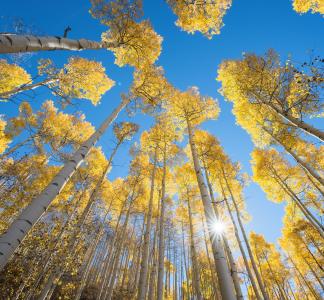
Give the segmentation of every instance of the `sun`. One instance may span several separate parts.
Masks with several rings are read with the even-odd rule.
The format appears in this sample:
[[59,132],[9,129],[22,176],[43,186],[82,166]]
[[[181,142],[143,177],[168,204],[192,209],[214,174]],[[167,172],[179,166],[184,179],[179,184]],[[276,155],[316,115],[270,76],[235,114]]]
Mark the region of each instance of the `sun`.
[[226,227],[226,225],[222,220],[218,219],[216,220],[211,224],[211,228],[212,230],[215,234],[219,234],[219,235],[223,233],[225,231]]

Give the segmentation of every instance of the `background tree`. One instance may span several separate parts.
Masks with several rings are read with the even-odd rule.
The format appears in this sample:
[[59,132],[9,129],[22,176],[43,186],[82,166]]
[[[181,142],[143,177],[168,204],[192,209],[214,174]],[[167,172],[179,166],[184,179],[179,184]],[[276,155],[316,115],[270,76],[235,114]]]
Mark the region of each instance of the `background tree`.
[[226,13],[227,9],[231,6],[232,2],[231,0],[207,0],[203,1],[197,0],[182,0],[178,1],[174,0],[167,0],[167,2],[171,7],[174,13],[177,15],[178,19],[175,24],[182,29],[190,33],[194,33],[198,31],[205,35],[207,38],[211,39],[213,35],[220,34],[220,30],[223,25],[223,18]]

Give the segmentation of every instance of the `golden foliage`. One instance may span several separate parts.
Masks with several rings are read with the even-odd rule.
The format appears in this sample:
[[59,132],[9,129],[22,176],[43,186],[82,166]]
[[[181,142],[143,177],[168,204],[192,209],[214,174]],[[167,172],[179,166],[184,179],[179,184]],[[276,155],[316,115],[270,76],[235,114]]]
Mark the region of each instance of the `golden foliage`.
[[324,14],[324,2],[321,0],[294,0],[293,3],[293,7],[296,12],[301,13],[305,13],[309,11],[310,11],[313,13],[317,13]]
[[143,21],[139,23],[129,20],[127,27],[124,31],[121,37],[120,32],[112,29],[102,34],[102,40],[106,43],[111,43],[114,45],[109,48],[114,54],[116,58],[115,63],[121,67],[128,64],[136,67],[140,67],[146,64],[153,64],[159,57],[161,50],[162,37],[154,31],[149,21]]
[[105,72],[105,68],[100,63],[77,57],[75,57],[70,59],[68,64],[65,65],[63,70],[58,74],[58,80],[59,89],[65,94],[75,98],[81,98],[90,100],[96,106],[105,92],[109,90],[114,86],[115,82],[106,76]]
[[190,33],[195,33],[193,32],[199,31],[203,34],[210,39],[214,35],[220,33],[220,30],[223,25],[223,18],[227,10],[231,6],[232,0],[218,0],[214,1],[210,0],[205,1],[197,0],[190,1],[184,0],[168,0],[167,2],[169,3],[174,13],[177,15],[178,19],[176,22],[177,26]]
[[22,68],[14,64],[9,64],[6,60],[2,59],[0,59],[0,94],[3,93],[8,92],[17,88],[25,84],[31,83],[31,76]]
[[8,146],[8,145],[11,141],[11,140],[5,132],[6,124],[8,124],[4,120],[0,118],[0,154],[4,152]]
[[216,119],[220,111],[218,104],[216,100],[210,97],[206,96],[201,96],[198,89],[192,86],[188,91],[184,92],[174,91],[173,95],[165,105],[169,115],[172,116],[179,126],[187,126],[186,122],[189,121],[193,127],[203,122],[208,119]]

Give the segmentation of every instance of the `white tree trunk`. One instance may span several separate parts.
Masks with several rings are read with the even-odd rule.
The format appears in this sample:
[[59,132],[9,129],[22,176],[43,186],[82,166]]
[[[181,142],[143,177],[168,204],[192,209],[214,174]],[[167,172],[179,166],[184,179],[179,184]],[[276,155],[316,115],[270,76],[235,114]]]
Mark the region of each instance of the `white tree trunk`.
[[32,84],[26,84],[22,85],[17,88],[13,89],[13,90],[2,93],[0,93],[0,99],[3,98],[8,98],[22,92],[26,91],[33,90],[41,86],[46,86],[46,85],[54,82],[58,80],[54,78],[48,78],[50,79],[46,79],[41,82],[36,83]]
[[233,194],[226,176],[226,175],[223,168],[222,171],[223,175],[226,185],[226,186],[230,194],[235,210],[238,222],[248,251],[253,269],[256,276],[257,281],[259,285],[259,287],[263,296],[264,300],[270,300],[258,269],[250,246],[248,238],[246,234],[244,226],[242,222],[238,206],[235,198]]
[[270,108],[293,126],[299,128],[305,132],[306,133],[324,142],[324,132],[294,117],[288,114],[286,114],[281,111],[274,105],[268,102],[261,102]]
[[38,197],[35,198],[22,212],[18,217],[10,226],[6,232],[0,237],[0,271],[6,265],[10,258],[28,232],[39,219],[47,209],[50,204],[61,191],[74,173],[79,167],[94,145],[123,108],[127,105],[128,101],[124,99],[112,113],[102,124],[99,128],[87,141],[82,144],[69,161],[67,161],[63,167],[49,184]]
[[114,45],[83,39],[76,40],[68,39],[63,37],[49,36],[18,35],[16,34],[0,34],[0,54],[10,53],[31,52],[39,51],[56,50],[69,50],[78,51],[88,49],[100,49],[110,47]]
[[262,129],[270,135],[274,141],[283,147],[287,152],[287,153],[291,155],[304,171],[306,174],[311,176],[315,179],[323,186],[324,186],[324,181],[322,177],[308,164],[303,160],[296,155],[289,147],[285,145],[272,134],[268,129],[263,126],[262,125]]
[[[233,280],[234,286],[236,292],[236,296],[238,300],[244,300],[241,288],[237,269],[236,264],[234,259],[228,242],[226,237],[224,235],[223,237],[223,241],[228,259],[231,271],[231,275]],[[209,179],[209,177],[207,169],[205,162],[203,162],[203,164],[205,171],[205,175],[207,183],[209,190],[210,197],[212,201],[215,214],[218,219],[219,215],[219,214],[215,200],[211,183]]]
[[117,247],[114,261],[112,265],[112,272],[110,277],[110,281],[107,281],[108,285],[107,289],[103,295],[102,299],[110,300],[113,294],[114,286],[118,269],[118,266],[123,246],[125,242],[126,232],[131,211],[132,205],[132,201],[129,205],[126,215],[125,219],[120,236],[120,242]]
[[157,159],[157,147],[155,150],[154,160],[154,164],[152,172],[151,181],[151,186],[149,204],[147,217],[146,228],[144,236],[143,252],[142,257],[140,275],[139,283],[138,288],[138,294],[137,299],[140,300],[145,300],[146,296],[147,287],[148,263],[150,243],[150,236],[152,216],[153,204],[154,190],[155,182],[155,178]]
[[262,300],[261,296],[260,295],[253,275],[244,249],[238,232],[237,226],[234,219],[229,203],[224,191],[223,187],[220,182],[223,197],[232,222],[234,230],[234,233],[242,255],[244,261],[245,267],[247,271],[255,296],[257,300]]
[[165,148],[164,150],[163,175],[162,182],[161,203],[160,219],[159,224],[159,239],[158,260],[158,269],[157,290],[157,300],[163,300],[164,289],[163,289],[164,267],[164,258],[165,246],[164,229],[164,225],[165,203],[165,190],[166,168],[166,157]]
[[207,222],[210,240],[211,241],[215,264],[219,282],[220,289],[223,300],[234,300],[236,299],[232,280],[229,269],[227,263],[225,253],[222,244],[221,236],[213,233],[210,227],[216,219],[206,185],[202,174],[197,152],[195,145],[193,141],[193,134],[190,122],[191,121],[187,120],[187,124],[189,139],[193,161],[198,184],[204,208],[204,211]]
[[202,300],[203,298],[201,293],[200,278],[200,273],[198,263],[197,254],[194,242],[194,232],[192,218],[192,214],[189,196],[188,196],[187,200],[188,212],[189,219],[190,237],[191,258],[192,260],[192,269],[193,273],[192,278],[193,285],[197,299],[198,300]]

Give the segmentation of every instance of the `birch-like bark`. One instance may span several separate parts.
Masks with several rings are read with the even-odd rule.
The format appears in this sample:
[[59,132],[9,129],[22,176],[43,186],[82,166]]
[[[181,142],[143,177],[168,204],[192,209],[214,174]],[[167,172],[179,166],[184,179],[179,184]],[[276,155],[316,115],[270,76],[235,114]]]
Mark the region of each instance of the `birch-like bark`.
[[[84,225],[84,223],[89,214],[91,208],[94,202],[94,198],[90,197],[86,207],[83,211],[75,226],[74,225],[73,235],[72,237],[68,242],[67,248],[72,250],[71,251],[72,255],[75,255],[76,247],[77,247],[78,235],[82,230]],[[64,274],[65,270],[65,266],[63,266],[57,265],[47,281],[47,282],[40,295],[38,300],[43,300],[49,297],[49,293],[53,292],[57,284],[53,281],[58,281],[60,277]],[[94,191],[91,196],[94,194],[95,190]]]
[[231,196],[232,202],[233,202],[237,218],[247,249],[249,254],[252,266],[259,286],[264,299],[265,300],[269,300],[269,298],[266,291],[261,277],[257,267],[255,261],[245,230],[244,226],[243,225],[238,207],[235,199],[229,184],[223,168],[222,169],[223,177],[225,181],[226,185],[227,188]]
[[34,138],[36,136],[31,136],[27,138],[23,141],[17,144],[9,149],[4,153],[0,155],[0,158],[1,160],[7,157],[11,154],[17,150],[21,147],[23,146]]
[[221,236],[214,234],[211,230],[210,226],[216,219],[208,192],[202,173],[197,151],[193,139],[193,133],[191,125],[189,119],[187,119],[187,124],[189,139],[193,161],[198,184],[203,204],[205,216],[207,221],[210,240],[211,240],[212,247],[217,274],[218,276],[220,289],[223,300],[236,300],[233,284],[230,273],[227,263],[225,253],[222,245]]
[[[52,257],[54,257],[56,253],[58,246],[61,241],[61,239],[66,230],[67,226],[70,224],[70,220],[73,220],[78,207],[78,205],[83,197],[85,192],[85,190],[84,189],[74,205],[73,210],[70,216],[67,217],[67,218],[62,225],[60,230],[58,234],[55,238],[54,240],[55,242],[53,248],[48,251],[44,257],[42,257],[41,266],[41,268],[42,272],[40,272],[34,281],[33,285],[30,288],[28,292],[25,296],[24,300],[30,300],[33,295],[36,289],[39,285],[44,275],[48,272],[50,265]],[[30,277],[32,276],[32,272],[29,276]]]
[[322,298],[314,289],[312,286],[309,282],[301,272],[291,257],[288,254],[288,257],[294,267],[295,271],[296,270],[300,277],[304,282],[309,290],[316,300],[321,300]]
[[186,255],[185,243],[184,234],[183,221],[181,226],[182,232],[182,249],[184,261],[185,274],[186,280],[187,296],[187,300],[189,300],[189,280],[188,267]]
[[294,117],[281,111],[274,105],[268,102],[261,102],[270,108],[288,122],[295,127],[299,128],[308,134],[324,142],[324,132]]
[[99,231],[94,242],[91,247],[92,249],[86,264],[85,269],[82,275],[81,279],[80,284],[75,295],[74,300],[79,300],[82,294],[82,293],[87,281],[90,269],[91,264],[96,253],[96,250],[101,238],[103,237],[104,229],[104,225],[107,217],[110,211],[111,206],[113,201],[111,201],[108,208],[105,216],[100,226]]
[[[282,299],[287,300],[287,297],[286,292],[278,281],[275,275],[276,275],[272,269],[271,265],[268,260],[266,255],[262,250],[263,257],[265,260],[267,264],[271,274],[272,274],[272,278],[275,282],[278,288],[278,291],[281,297],[279,298]],[[278,271],[277,271],[278,273],[280,272]]]
[[74,300],[79,300],[81,296],[83,291],[86,284],[90,269],[94,256],[96,252],[97,247],[100,241],[100,238],[102,238],[103,229],[103,225],[100,229],[99,233],[98,233],[95,241],[92,245],[91,247],[91,251],[87,260],[84,271],[81,277],[80,283],[74,297]]
[[2,33],[0,36],[0,54],[14,53],[29,52],[41,51],[56,50],[68,50],[77,51],[89,49],[96,50],[116,46],[112,43],[105,43],[99,42],[83,39],[76,40],[68,39],[63,37],[51,36],[38,36],[28,35],[6,34]]
[[61,191],[74,173],[79,167],[94,145],[123,108],[128,104],[128,100],[123,99],[117,108],[112,113],[102,124],[96,132],[86,141],[82,145],[74,154],[70,160],[66,162],[63,167],[40,195],[35,198],[21,213],[15,221],[10,226],[4,234],[0,238],[0,270],[2,270],[9,260],[24,238],[35,224],[45,212],[50,204]]
[[193,284],[197,300],[202,300],[201,288],[200,283],[200,273],[198,265],[197,255],[195,246],[194,241],[194,232],[192,218],[192,213],[189,196],[187,199],[188,214],[189,218],[190,240],[191,256],[192,262],[193,280]]
[[230,267],[234,285],[236,293],[236,296],[238,300],[242,300],[244,299],[240,285],[239,276],[238,278],[238,273],[235,261],[229,245],[228,240],[224,237],[223,236],[223,240]]
[[222,185],[222,194],[226,204],[234,229],[234,233],[241,252],[248,275],[254,292],[255,296],[258,300],[262,300],[261,296],[260,295],[253,275],[251,269],[249,265],[248,259],[244,249],[240,238],[235,220],[230,207],[229,204],[228,200],[225,194]]
[[22,92],[32,90],[37,88],[41,86],[46,86],[46,85],[56,81],[58,80],[54,78],[49,78],[37,83],[31,84],[25,84],[14,89],[13,90],[2,93],[0,93],[0,99],[3,98],[8,98]]
[[306,174],[311,176],[315,179],[323,186],[324,186],[324,181],[322,177],[310,166],[303,160],[296,155],[289,147],[280,142],[269,130],[264,127],[262,127],[264,131],[266,131],[272,138],[277,144],[282,145],[287,152],[289,154],[293,157],[298,164],[304,171]]
[[[242,292],[238,275],[238,273],[235,261],[232,254],[229,244],[226,237],[224,235],[223,237],[223,241],[224,245],[231,271],[231,274],[233,281],[237,299],[240,300],[244,299],[243,296]],[[216,204],[213,192],[213,190],[205,163],[204,164],[205,175],[209,191],[210,197],[212,201],[216,217],[219,218],[219,213]]]
[[[114,235],[110,245],[110,248],[108,249],[108,253],[105,260],[103,264],[102,271],[100,274],[101,279],[100,284],[100,290],[99,294],[97,297],[99,300],[104,292],[104,288],[109,282],[110,276],[113,268],[114,258],[114,251],[117,241],[118,236],[119,238],[119,228],[124,208],[126,204],[126,199],[123,203],[123,204],[118,217]],[[118,247],[117,245],[116,250]]]
[[155,231],[153,241],[151,260],[152,264],[149,279],[149,286],[147,299],[156,299],[154,296],[155,292],[155,288],[154,284],[156,275],[157,265],[157,259],[156,255],[157,245],[157,239],[159,225],[158,227],[158,221],[156,217]]
[[112,296],[114,288],[118,266],[122,249],[123,245],[125,241],[126,230],[127,228],[128,222],[130,215],[132,206],[132,202],[130,204],[127,211],[126,216],[120,236],[120,243],[118,244],[113,265],[112,266],[112,272],[110,278],[108,287],[106,291],[101,299],[110,300]]
[[275,174],[275,179],[277,182],[283,189],[291,198],[297,205],[306,218],[314,228],[318,231],[320,235],[324,238],[324,227],[309,210],[304,204],[290,188],[281,178],[274,169],[272,169],[274,176]]
[[219,300],[220,296],[219,297],[218,287],[218,283],[214,270],[215,266],[213,262],[211,260],[208,246],[207,239],[205,224],[205,222],[202,215],[201,216],[201,222],[203,227],[203,231],[204,241],[207,257],[210,269],[211,269],[212,282],[213,292],[213,297],[215,297],[215,300]]
[[138,294],[137,299],[140,300],[145,300],[147,288],[148,260],[150,244],[150,235],[152,218],[153,204],[154,191],[155,183],[155,177],[157,165],[157,148],[155,148],[154,160],[154,164],[151,177],[151,185],[149,203],[147,218],[146,228],[144,236],[143,253],[142,257],[140,275],[138,289]]
[[137,254],[136,261],[134,269],[135,274],[133,274],[133,281],[131,282],[129,282],[129,290],[134,291],[138,285],[139,277],[140,272],[139,272],[141,260],[141,253],[140,249],[142,248],[142,244],[144,241],[143,237],[145,228],[145,219],[144,217],[143,224],[140,236],[141,238],[139,244],[137,248],[138,248]]
[[166,169],[166,151],[164,148],[163,159],[163,174],[162,181],[161,202],[160,218],[159,223],[159,239],[158,260],[158,268],[157,289],[157,300],[163,300],[164,289],[163,289],[164,267],[164,258],[165,246],[164,229],[164,225],[165,203],[165,191]]

